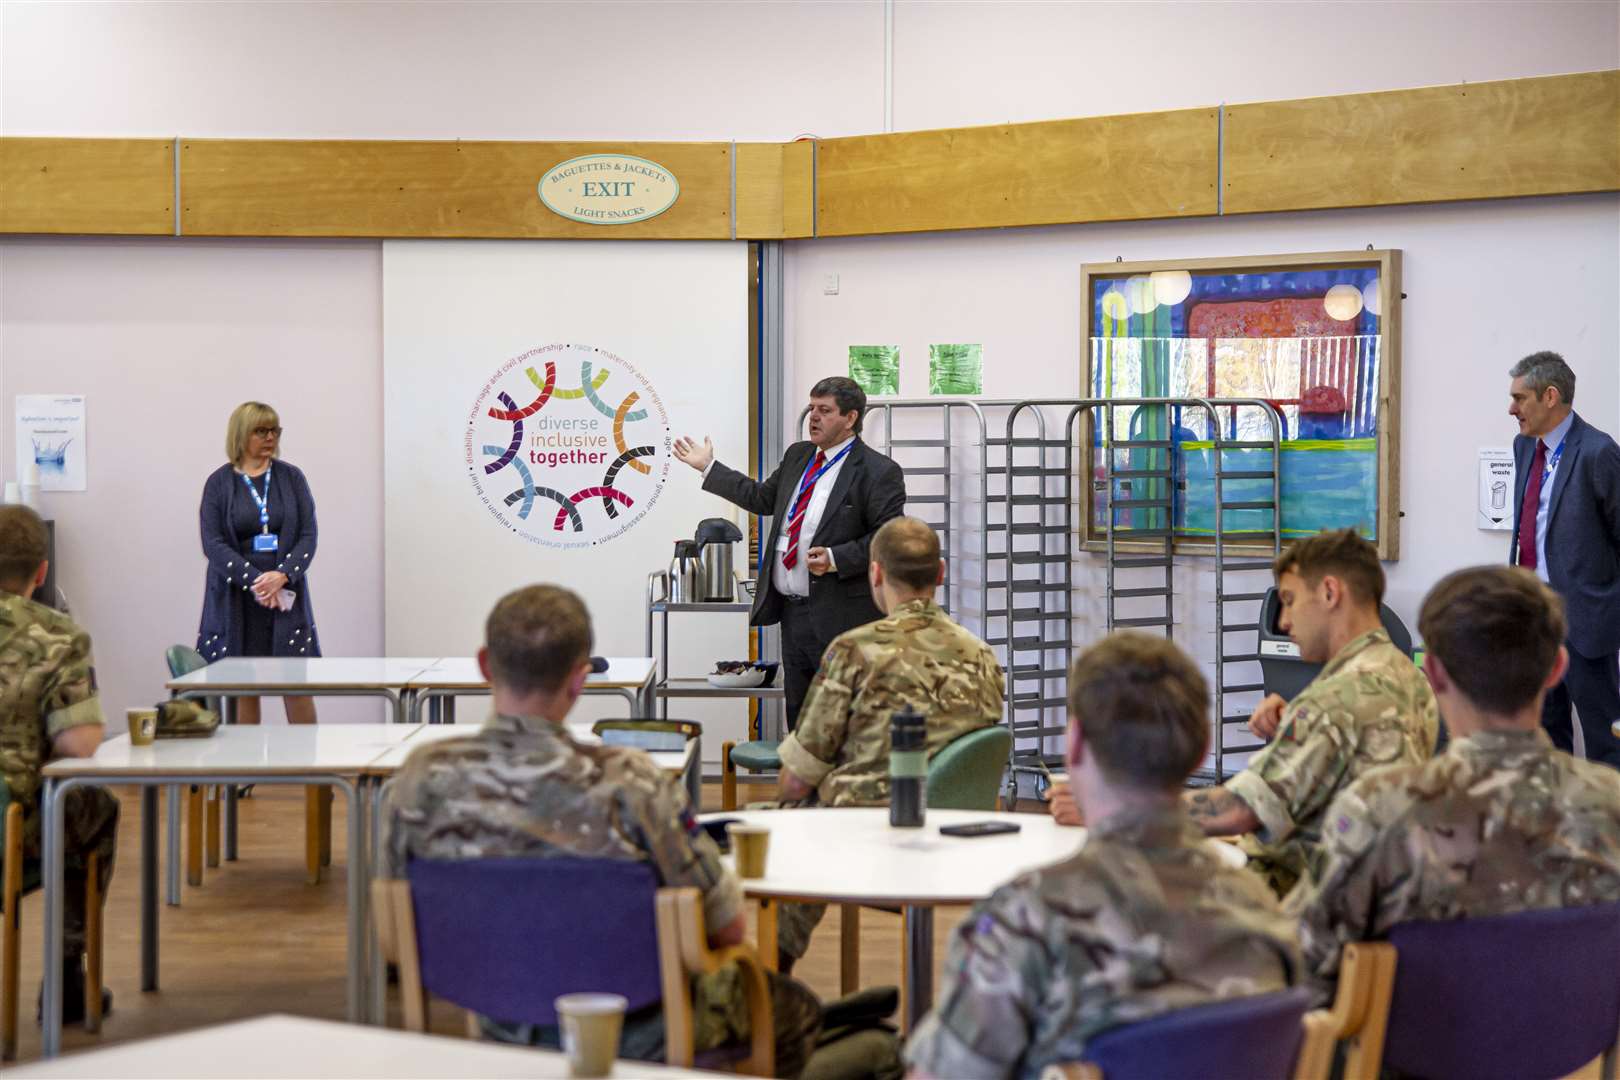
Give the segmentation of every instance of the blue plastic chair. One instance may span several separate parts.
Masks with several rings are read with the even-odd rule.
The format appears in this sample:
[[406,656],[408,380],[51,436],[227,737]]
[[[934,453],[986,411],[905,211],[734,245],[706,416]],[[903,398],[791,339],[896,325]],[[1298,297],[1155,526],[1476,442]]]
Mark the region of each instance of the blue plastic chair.
[[[709,951],[701,923],[701,900],[696,889],[660,889],[653,866],[640,861],[564,856],[411,861],[405,881],[377,881],[372,889],[383,954],[399,963],[407,1029],[426,1031],[426,995],[430,993],[476,1014],[509,1023],[557,1026],[555,999],[562,994],[593,992],[623,995],[630,1013],[663,1002],[666,1052],[671,1065],[712,1067],[730,1064],[767,1076],[774,1066],[774,1036],[766,974],[746,945]],[[725,1047],[693,1057],[689,974],[734,962],[742,965],[752,1028],[752,1046]]]
[[1085,1044],[1084,1061],[1100,1071],[1105,1080],[1164,1080],[1177,1077],[1241,1077],[1245,1080],[1290,1080],[1303,1037],[1303,1021],[1312,997],[1307,989],[1293,989],[1175,1010],[1160,1017],[1107,1030]]
[[1563,1076],[1614,1050],[1620,1034],[1620,904],[1604,904],[1444,922],[1413,922],[1393,927],[1388,938],[1396,953],[1394,984],[1382,1058],[1383,1067],[1409,1075],[1470,1077],[1474,1080]]

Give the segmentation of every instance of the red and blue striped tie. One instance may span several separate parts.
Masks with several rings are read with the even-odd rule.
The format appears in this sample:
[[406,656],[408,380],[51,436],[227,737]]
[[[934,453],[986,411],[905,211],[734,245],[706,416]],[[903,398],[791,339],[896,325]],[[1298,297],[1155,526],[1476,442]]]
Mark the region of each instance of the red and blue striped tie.
[[[782,556],[782,563],[785,569],[791,570],[797,565],[799,541],[805,513],[815,487],[815,479],[803,486],[791,510],[788,526],[788,545]],[[826,461],[825,453],[818,451],[810,467],[809,475],[817,479]]]

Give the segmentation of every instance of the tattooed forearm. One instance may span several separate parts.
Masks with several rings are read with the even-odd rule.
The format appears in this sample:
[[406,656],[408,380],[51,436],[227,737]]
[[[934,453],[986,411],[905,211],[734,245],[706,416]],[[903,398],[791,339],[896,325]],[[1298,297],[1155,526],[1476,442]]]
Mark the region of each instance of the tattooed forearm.
[[1184,792],[1183,805],[1189,815],[1205,834],[1215,836],[1233,835],[1255,831],[1261,824],[1249,806],[1223,786]]

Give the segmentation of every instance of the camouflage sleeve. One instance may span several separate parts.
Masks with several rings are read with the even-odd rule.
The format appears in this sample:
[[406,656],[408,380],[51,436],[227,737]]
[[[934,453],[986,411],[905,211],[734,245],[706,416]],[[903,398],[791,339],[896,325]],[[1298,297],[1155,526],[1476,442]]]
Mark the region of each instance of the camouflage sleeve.
[[807,783],[817,785],[834,768],[847,735],[851,705],[861,677],[858,648],[846,642],[836,639],[826,651],[820,668],[808,691],[802,706],[797,727],[779,747],[779,754],[785,767]]
[[1004,887],[975,907],[952,934],[939,1000],[907,1042],[905,1052],[909,1067],[934,1077],[1006,1077],[1018,1074],[1018,1064],[1028,1051],[1040,1002],[1031,999],[1032,989],[1047,985],[1050,965],[1039,928],[1039,914],[1010,887]]
[[640,793],[632,810],[635,820],[632,827],[640,834],[632,838],[655,866],[662,884],[671,887],[695,887],[702,893],[706,928],[712,932],[730,924],[743,913],[743,899],[738,881],[722,861],[718,848],[695,818],[685,792],[676,779],[653,766],[648,759],[641,783],[623,791]]
[[1285,913],[1298,918],[1301,947],[1307,976],[1323,1000],[1331,997],[1338,974],[1341,950],[1345,943],[1370,939],[1374,934],[1384,878],[1379,842],[1382,830],[1368,801],[1368,784],[1360,781],[1341,793],[1331,804],[1324,819],[1323,856],[1285,901]]
[[53,665],[53,676],[41,702],[44,715],[47,737],[52,739],[68,729],[84,725],[105,723],[96,687],[90,638],[84,631],[75,629],[74,633],[55,638],[47,648],[45,661]]
[[388,785],[385,803],[380,822],[383,837],[381,863],[377,870],[379,876],[387,878],[404,878],[410,857],[413,824],[426,820],[425,800],[428,795],[424,765],[427,756],[418,752],[411,755]]
[[1313,816],[1334,791],[1353,750],[1339,724],[1304,694],[1293,703],[1274,741],[1256,754],[1246,769],[1227,782],[1226,789],[1243,801],[1261,821],[1260,839],[1272,845],[1291,837],[1300,821]]

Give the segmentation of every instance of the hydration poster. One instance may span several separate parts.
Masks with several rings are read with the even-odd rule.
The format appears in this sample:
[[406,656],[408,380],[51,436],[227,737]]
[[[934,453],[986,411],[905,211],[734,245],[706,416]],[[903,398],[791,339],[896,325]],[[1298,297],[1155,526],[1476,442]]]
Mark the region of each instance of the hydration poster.
[[87,487],[86,397],[82,395],[18,395],[15,400],[15,425],[17,474],[19,482],[27,482],[30,465],[37,465],[40,490],[45,491],[85,491]]

